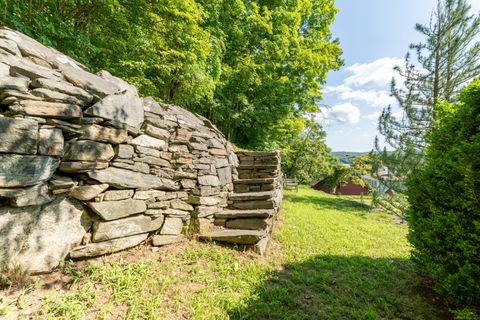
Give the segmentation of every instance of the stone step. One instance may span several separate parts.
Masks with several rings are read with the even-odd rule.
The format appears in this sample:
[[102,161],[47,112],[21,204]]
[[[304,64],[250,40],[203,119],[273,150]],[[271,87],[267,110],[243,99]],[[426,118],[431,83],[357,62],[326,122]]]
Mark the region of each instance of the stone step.
[[229,243],[236,244],[252,245],[258,243],[259,241],[267,236],[267,232],[264,231],[254,230],[227,229],[229,230],[225,230],[215,231],[200,235],[199,238],[203,240],[210,241],[214,241],[225,242]]
[[267,230],[269,226],[269,222],[265,219],[259,218],[240,218],[238,219],[230,219],[226,222],[225,227],[229,229],[246,230],[254,230],[265,231]]
[[279,204],[273,199],[265,199],[263,200],[256,200],[240,201],[236,201],[234,202],[229,204],[228,207],[234,209],[248,210],[259,209],[273,209]]
[[273,216],[275,212],[275,210],[271,209],[266,209],[244,210],[233,210],[225,209],[215,214],[215,217],[219,219],[223,219],[244,218],[267,218]]
[[238,193],[233,193],[228,196],[229,200],[238,201],[260,200],[265,200],[270,199],[275,195],[275,191],[262,191],[258,192],[254,192]]
[[237,179],[232,182],[235,184],[272,184],[275,182],[276,178],[257,178],[255,179]]
[[275,151],[237,151],[236,153],[238,157],[246,156],[247,157],[274,157],[279,155],[279,152]]
[[257,170],[266,169],[276,169],[280,166],[277,164],[248,164],[250,163],[242,164],[241,162],[237,168],[238,169],[252,170],[257,169]]

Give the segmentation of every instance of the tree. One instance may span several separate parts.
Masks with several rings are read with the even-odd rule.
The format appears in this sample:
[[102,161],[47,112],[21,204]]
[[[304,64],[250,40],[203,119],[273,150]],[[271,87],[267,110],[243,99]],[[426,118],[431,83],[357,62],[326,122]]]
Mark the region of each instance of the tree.
[[452,302],[469,306],[480,307],[480,303],[478,299],[480,271],[480,202],[480,80],[475,80],[459,96],[459,104],[440,103],[436,106],[437,110],[434,130],[427,135],[428,146],[425,150],[425,165],[410,175],[407,181],[407,193],[410,204],[409,240],[414,245],[413,258],[421,268],[434,279],[436,290],[444,295]]
[[342,63],[338,40],[331,38],[330,27],[337,11],[332,0],[262,0],[258,1],[226,0],[159,0],[155,1],[141,0],[71,0],[53,1],[0,0],[0,22],[25,33],[45,44],[54,47],[80,61],[94,71],[105,69],[137,86],[142,96],[149,95],[168,103],[175,103],[209,118],[226,134],[227,138],[243,148],[262,149],[277,146],[277,127],[286,127],[292,119],[300,119],[310,112],[318,112],[317,104],[322,97],[321,90],[328,71],[339,68]]
[[282,161],[282,171],[289,177],[294,177],[298,179],[303,183],[313,183],[320,175],[329,175],[333,173],[333,168],[339,162],[336,158],[332,156],[330,151],[325,142],[325,133],[319,124],[312,119],[296,119],[285,120],[283,125],[276,128],[278,134],[277,143],[277,148],[281,149]]
[[231,140],[244,147],[255,149],[269,147],[269,143],[275,138],[275,127],[285,120],[301,117],[306,112],[318,112],[317,104],[322,97],[321,86],[325,81],[328,70],[340,68],[342,62],[340,58],[341,50],[337,40],[332,38],[329,28],[337,12],[332,0],[298,0],[294,1],[272,0],[250,1],[221,1],[211,2],[205,0],[201,2],[209,12],[206,27],[209,31],[223,46],[221,58],[222,70],[218,84],[216,88],[214,101],[206,104],[210,109],[211,118]]
[[[379,121],[379,131],[384,136],[386,141],[395,151],[389,152],[379,147],[377,139],[376,150],[382,161],[381,165],[387,166],[392,173],[400,180],[404,179],[408,174],[423,164],[423,151],[427,144],[425,137],[435,127],[436,107],[439,101],[454,102],[457,92],[480,73],[480,43],[477,36],[480,32],[480,15],[470,13],[471,6],[464,0],[439,0],[428,24],[416,24],[416,30],[426,37],[425,43],[411,44],[410,48],[416,53],[417,63],[412,62],[410,54],[407,54],[404,68],[396,67],[395,69],[404,80],[401,86],[392,79],[391,93],[396,99],[403,115],[400,119],[395,117],[390,106],[384,109]],[[383,180],[398,192],[404,192],[403,184],[392,181]]]

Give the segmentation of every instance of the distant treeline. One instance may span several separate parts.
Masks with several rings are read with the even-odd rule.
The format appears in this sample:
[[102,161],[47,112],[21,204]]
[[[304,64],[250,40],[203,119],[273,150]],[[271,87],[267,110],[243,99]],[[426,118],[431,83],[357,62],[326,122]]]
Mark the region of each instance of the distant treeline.
[[336,152],[332,152],[332,155],[338,158],[339,158],[340,162],[346,164],[351,164],[352,160],[357,157],[366,154],[368,154],[368,152],[352,152],[338,151],[334,151]]

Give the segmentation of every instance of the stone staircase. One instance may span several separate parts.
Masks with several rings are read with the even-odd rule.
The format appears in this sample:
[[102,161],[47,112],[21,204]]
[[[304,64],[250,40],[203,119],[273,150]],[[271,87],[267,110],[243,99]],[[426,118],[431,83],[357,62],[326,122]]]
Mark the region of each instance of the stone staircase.
[[280,166],[280,156],[278,152],[237,152],[239,163],[233,183],[235,189],[228,195],[227,207],[215,214],[214,224],[218,229],[201,234],[200,238],[205,240],[222,242],[253,247],[255,251],[263,255],[267,247],[268,243],[282,199],[282,178]]

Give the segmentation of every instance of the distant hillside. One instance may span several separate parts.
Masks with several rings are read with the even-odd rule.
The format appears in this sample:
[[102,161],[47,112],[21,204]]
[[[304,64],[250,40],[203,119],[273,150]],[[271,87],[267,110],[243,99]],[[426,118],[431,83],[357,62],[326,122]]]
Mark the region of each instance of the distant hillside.
[[341,162],[346,164],[350,164],[352,159],[358,156],[368,153],[369,152],[352,152],[339,151],[335,152],[332,152],[332,154],[339,158]]

